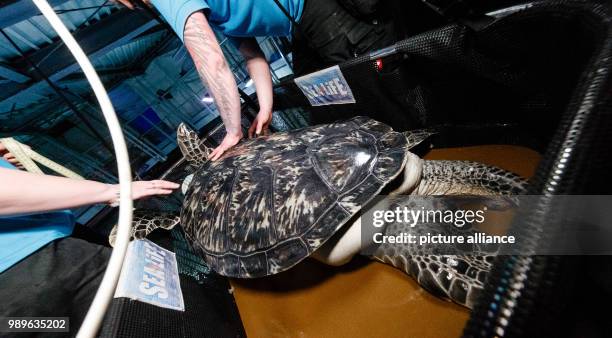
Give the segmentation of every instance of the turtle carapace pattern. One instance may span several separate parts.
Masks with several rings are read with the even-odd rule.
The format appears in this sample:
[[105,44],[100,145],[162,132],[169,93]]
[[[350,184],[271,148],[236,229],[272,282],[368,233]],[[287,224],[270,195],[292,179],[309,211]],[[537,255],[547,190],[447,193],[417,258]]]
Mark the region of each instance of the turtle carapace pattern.
[[365,117],[358,117],[347,121],[301,129],[246,141],[228,151],[220,161],[205,163],[196,173],[185,197],[181,215],[181,223],[190,242],[212,268],[224,276],[247,278],[259,277],[277,273],[292,267],[315,251],[401,172],[405,164],[405,154],[413,145],[404,134],[393,131],[389,126]]

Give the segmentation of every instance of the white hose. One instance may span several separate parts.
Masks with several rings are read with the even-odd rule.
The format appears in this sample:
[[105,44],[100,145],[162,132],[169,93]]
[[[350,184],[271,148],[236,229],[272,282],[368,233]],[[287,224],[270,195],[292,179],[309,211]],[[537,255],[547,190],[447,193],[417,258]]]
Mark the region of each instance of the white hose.
[[131,171],[127,148],[119,122],[109,97],[100,79],[91,63],[77,42],[46,0],[32,0],[69,49],[82,69],[94,92],[100,105],[110,132],[117,161],[120,186],[120,203],[117,240],[101,284],[79,331],[77,337],[82,338],[95,337],[99,329],[114,294],[129,242],[129,235],[132,217],[131,180]]

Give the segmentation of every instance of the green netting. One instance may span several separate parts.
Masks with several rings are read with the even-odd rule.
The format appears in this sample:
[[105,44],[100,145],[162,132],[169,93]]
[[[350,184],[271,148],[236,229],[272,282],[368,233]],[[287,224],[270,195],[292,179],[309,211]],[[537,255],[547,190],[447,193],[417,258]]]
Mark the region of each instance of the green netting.
[[171,231],[172,243],[178,264],[179,273],[190,277],[197,281],[199,284],[203,284],[210,279],[213,272],[210,267],[206,264],[202,258],[194,253],[184,236],[182,229],[178,227]]

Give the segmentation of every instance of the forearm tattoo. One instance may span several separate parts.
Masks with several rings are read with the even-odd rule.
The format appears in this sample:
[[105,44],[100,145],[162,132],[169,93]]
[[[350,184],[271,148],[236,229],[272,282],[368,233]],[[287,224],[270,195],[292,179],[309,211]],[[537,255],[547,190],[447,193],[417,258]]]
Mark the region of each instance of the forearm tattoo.
[[205,20],[204,14],[200,13],[196,13],[189,18],[185,27],[184,36],[185,45],[190,53],[202,81],[207,85],[211,92],[223,121],[228,132],[236,134],[240,133],[241,129],[240,122],[240,101],[235,80],[233,75],[227,64],[225,57],[212,30]]

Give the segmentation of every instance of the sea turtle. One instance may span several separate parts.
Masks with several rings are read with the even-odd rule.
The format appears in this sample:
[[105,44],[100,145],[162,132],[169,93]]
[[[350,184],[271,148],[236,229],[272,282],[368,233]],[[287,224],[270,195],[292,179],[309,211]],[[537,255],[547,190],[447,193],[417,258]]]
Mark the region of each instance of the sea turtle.
[[[391,195],[417,193],[421,195],[452,194],[491,195],[522,192],[525,181],[512,173],[473,162],[447,161],[424,161],[408,151],[432,135],[431,130],[396,132],[390,127],[367,117],[357,117],[347,121],[304,128],[245,141],[224,154],[221,160],[213,162],[205,160],[210,150],[203,146],[194,132],[181,124],[177,134],[180,148],[186,159],[197,169],[186,191],[179,221],[191,246],[218,273],[229,277],[250,278],[272,275],[288,269],[311,255],[329,264],[339,265],[348,261],[362,249],[359,212],[377,195],[383,192]],[[482,276],[490,267],[490,263],[481,257],[458,256],[433,260],[408,247],[402,249],[382,244],[371,257],[405,270],[431,291],[470,308],[483,283]],[[139,221],[133,231],[136,238],[142,238],[156,227],[154,218],[147,222]],[[415,230],[389,226],[386,232]],[[174,218],[162,224],[171,225],[178,223],[178,219]],[[434,230],[439,224],[424,224],[425,228]]]

